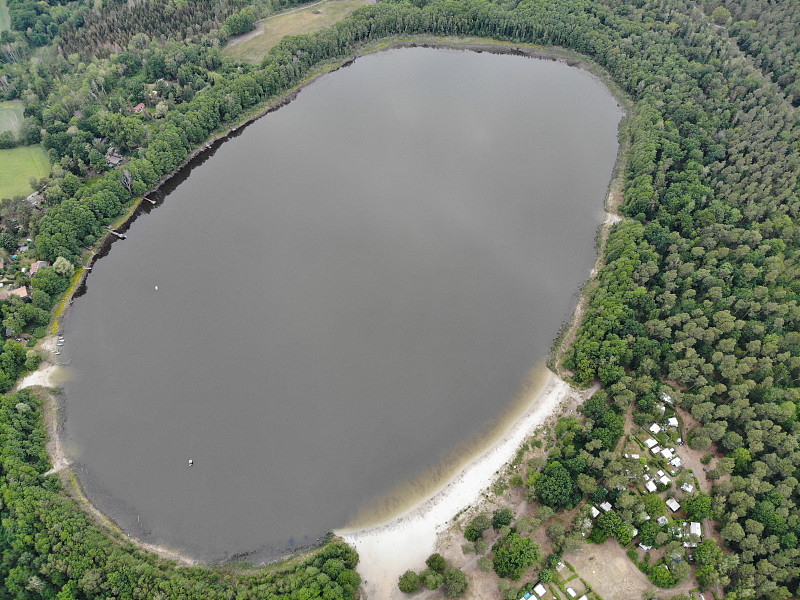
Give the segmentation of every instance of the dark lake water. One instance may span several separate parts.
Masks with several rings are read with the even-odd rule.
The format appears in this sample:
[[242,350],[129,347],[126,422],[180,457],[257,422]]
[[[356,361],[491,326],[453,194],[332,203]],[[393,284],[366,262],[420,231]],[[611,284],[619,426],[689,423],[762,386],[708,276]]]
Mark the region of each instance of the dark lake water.
[[72,380],[66,384],[65,444],[90,499],[131,534],[208,561],[246,552],[257,558],[273,556],[339,528],[399,484],[424,474],[465,441],[479,437],[510,405],[534,366],[543,361],[595,260],[594,240],[617,150],[617,126],[622,113],[608,90],[589,74],[560,63],[506,55],[421,49],[394,50],[365,57],[305,88],[293,102],[247,127],[239,136],[221,145],[153,210],[139,217],[106,257],[98,261],[64,325]]

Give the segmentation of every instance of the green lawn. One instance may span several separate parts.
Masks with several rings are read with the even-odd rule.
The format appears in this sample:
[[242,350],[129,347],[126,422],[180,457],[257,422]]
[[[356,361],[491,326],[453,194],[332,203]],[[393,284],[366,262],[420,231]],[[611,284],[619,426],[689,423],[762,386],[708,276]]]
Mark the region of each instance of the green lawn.
[[282,38],[288,35],[309,34],[329,27],[348,16],[359,7],[374,3],[374,0],[327,0],[323,2],[265,19],[256,25],[257,34],[253,36],[253,32],[237,38],[232,38],[228,46],[222,50],[224,54],[235,59],[258,64],[272,47],[278,44]]
[[24,107],[22,101],[18,100],[10,101],[0,102],[0,133],[6,131],[11,131],[16,135],[19,131],[23,118]]
[[48,175],[50,171],[50,166],[47,155],[41,145],[33,145],[17,148],[0,150],[0,198],[9,198],[20,195],[28,196],[33,191],[28,182],[31,177],[43,177]]
[[10,29],[10,23],[8,9],[6,4],[6,0],[0,0],[0,31]]

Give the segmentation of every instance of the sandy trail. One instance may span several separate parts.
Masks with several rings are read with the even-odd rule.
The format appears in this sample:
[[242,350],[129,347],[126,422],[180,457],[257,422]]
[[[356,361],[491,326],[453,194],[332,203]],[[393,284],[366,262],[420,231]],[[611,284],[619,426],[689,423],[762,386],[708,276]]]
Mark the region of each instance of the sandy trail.
[[358,570],[363,580],[362,588],[369,600],[386,600],[405,597],[397,587],[398,577],[407,569],[421,570],[425,568],[424,561],[436,549],[437,535],[445,529],[459,512],[477,503],[483,491],[491,485],[499,470],[512,460],[517,450],[532,432],[546,421],[564,400],[584,397],[586,393],[579,393],[551,371],[539,390],[532,391],[528,409],[506,432],[502,438],[468,464],[435,494],[404,514],[378,526],[357,530],[335,532],[359,551],[360,559]]

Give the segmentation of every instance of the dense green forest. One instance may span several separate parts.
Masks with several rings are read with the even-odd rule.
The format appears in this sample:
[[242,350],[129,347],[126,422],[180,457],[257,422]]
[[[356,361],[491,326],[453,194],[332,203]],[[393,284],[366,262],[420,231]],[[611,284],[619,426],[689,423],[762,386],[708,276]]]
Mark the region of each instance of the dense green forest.
[[[39,259],[77,262],[84,246],[97,242],[108,222],[175,168],[210,135],[303,80],[325,60],[351,58],[365,42],[412,34],[471,35],[560,47],[589,56],[633,99],[623,211],[630,219],[613,228],[581,328],[564,364],[580,383],[600,380],[605,390],[584,408],[585,418],[565,432],[541,470],[530,474],[531,491],[552,508],[569,507],[636,474],[613,451],[621,434],[621,415],[633,405],[637,424],[655,420],[654,407],[667,382],[677,403],[700,423],[689,434],[691,447],[721,452],[710,507],[728,555],[707,546],[701,549],[698,578],[704,586],[725,585],[728,598],[790,598],[800,587],[799,449],[800,377],[798,175],[798,123],[784,92],[794,101],[793,81],[779,73],[797,58],[788,44],[800,27],[783,3],[766,3],[776,18],[749,24],[748,45],[736,20],[748,17],[744,3],[724,2],[731,19],[714,4],[702,6],[679,0],[505,0],[418,0],[414,2],[383,0],[323,32],[284,40],[256,67],[224,60],[217,46],[225,34],[211,28],[211,17],[168,19],[161,31],[143,15],[133,37],[122,25],[106,26],[101,17],[53,19],[69,25],[51,28],[56,4],[37,15],[54,42],[30,61],[30,45],[40,45],[28,30],[5,35],[0,81],[5,98],[21,98],[55,165],[44,191],[44,206],[29,216]],[[39,405],[29,394],[4,396],[0,417],[2,442],[0,598],[154,597],[157,590],[168,597],[260,597],[259,584],[292,598],[325,597],[327,585],[343,598],[353,596],[355,556],[340,546],[329,547],[337,568],[308,563],[291,574],[229,580],[208,570],[175,570],[86,526],[86,517],[60,495],[55,477],[47,477]],[[111,144],[131,160],[110,170],[104,158]],[[626,539],[626,530],[610,516],[598,532]],[[58,52],[59,43],[72,43],[83,55]],[[789,36],[771,29],[780,14]],[[84,13],[82,7],[66,4],[70,16]],[[742,56],[742,50],[758,59],[754,68]],[[141,572],[146,585],[129,585]],[[128,8],[110,6],[109,18]]]

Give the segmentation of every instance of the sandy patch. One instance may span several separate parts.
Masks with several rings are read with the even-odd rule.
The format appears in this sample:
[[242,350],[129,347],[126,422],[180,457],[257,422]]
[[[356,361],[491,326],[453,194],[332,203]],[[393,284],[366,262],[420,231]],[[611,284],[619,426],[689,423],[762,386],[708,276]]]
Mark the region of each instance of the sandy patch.
[[407,569],[421,570],[425,568],[424,560],[437,549],[437,538],[460,512],[478,502],[482,493],[491,485],[499,470],[512,460],[517,450],[536,428],[543,424],[564,400],[573,399],[582,395],[553,373],[549,372],[543,386],[532,393],[527,410],[494,445],[469,463],[436,493],[406,513],[378,526],[357,530],[335,532],[360,553],[358,570],[364,582],[362,588],[367,599],[386,600],[405,597],[397,587],[398,577]]

